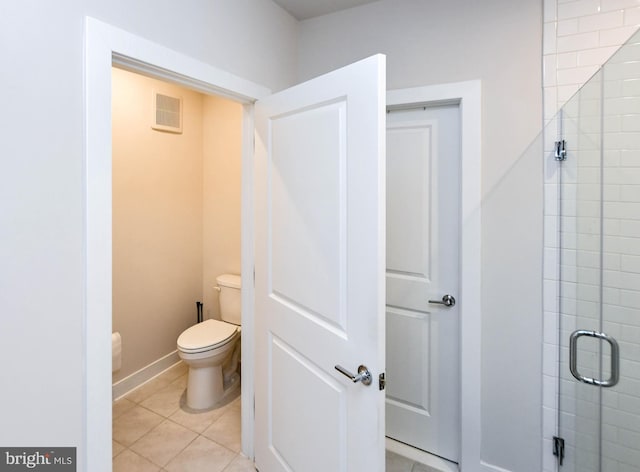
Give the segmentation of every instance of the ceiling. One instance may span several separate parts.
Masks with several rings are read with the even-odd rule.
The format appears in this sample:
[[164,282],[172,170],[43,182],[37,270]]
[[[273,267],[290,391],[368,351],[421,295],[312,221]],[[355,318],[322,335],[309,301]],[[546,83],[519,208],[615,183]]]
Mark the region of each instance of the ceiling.
[[277,4],[287,11],[298,20],[304,20],[315,17],[369,3],[372,3],[378,0],[272,0]]

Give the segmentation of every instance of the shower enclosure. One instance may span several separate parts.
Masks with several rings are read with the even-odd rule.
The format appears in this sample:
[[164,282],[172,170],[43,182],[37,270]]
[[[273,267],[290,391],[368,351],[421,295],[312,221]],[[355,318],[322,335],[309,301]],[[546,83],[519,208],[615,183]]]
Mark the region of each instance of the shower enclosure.
[[640,33],[636,33],[560,111],[544,134],[548,137],[554,133],[556,142],[547,158],[547,174],[552,172],[557,184],[557,201],[547,198],[547,219],[551,213],[557,224],[558,261],[557,333],[558,377],[555,391],[557,410],[557,433],[552,444],[557,463],[554,469],[563,472],[640,472]]

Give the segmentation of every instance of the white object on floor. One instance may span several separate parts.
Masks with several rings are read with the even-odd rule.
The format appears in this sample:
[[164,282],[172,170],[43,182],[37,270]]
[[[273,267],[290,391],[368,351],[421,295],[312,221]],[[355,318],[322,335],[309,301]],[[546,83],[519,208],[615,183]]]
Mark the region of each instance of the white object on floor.
[[121,368],[122,358],[122,343],[121,336],[119,332],[113,332],[112,335],[112,373],[117,371]]

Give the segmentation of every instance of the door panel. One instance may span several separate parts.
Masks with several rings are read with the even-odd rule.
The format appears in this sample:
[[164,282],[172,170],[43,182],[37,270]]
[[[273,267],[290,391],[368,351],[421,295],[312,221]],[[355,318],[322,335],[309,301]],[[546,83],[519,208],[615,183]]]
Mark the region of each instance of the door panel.
[[446,293],[458,298],[459,260],[460,130],[458,105],[392,111],[388,114],[387,131],[387,355],[388,382],[387,401],[387,436],[455,462],[459,461],[459,305],[448,307],[428,302],[441,300]]
[[375,56],[269,97],[256,104],[256,172],[255,176],[256,242],[255,290],[256,294],[256,466],[263,472],[384,471],[384,391],[379,391],[376,380],[370,386],[352,382],[333,367],[339,364],[356,373],[360,364],[367,365],[375,380],[384,370],[384,305],[385,203],[384,118],[385,101],[384,56]]

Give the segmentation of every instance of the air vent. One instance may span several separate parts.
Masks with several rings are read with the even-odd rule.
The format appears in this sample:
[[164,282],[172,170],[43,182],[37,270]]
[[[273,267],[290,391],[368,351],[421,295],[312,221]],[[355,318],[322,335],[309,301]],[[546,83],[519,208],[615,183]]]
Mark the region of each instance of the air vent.
[[165,131],[175,133],[182,133],[182,99],[179,97],[174,97],[154,91],[153,96],[152,121],[151,127],[156,130]]

